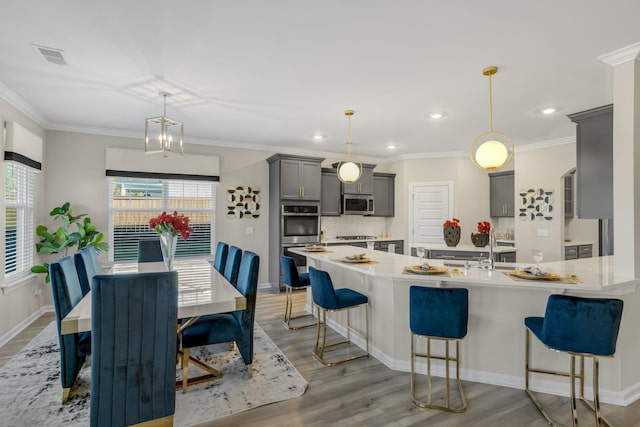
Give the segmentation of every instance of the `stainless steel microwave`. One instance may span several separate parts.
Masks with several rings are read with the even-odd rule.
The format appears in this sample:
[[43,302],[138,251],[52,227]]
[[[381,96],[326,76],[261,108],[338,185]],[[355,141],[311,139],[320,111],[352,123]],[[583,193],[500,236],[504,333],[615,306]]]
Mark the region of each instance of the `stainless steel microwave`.
[[349,215],[372,215],[374,212],[374,201],[373,196],[369,195],[361,195],[343,194],[342,197],[342,214]]

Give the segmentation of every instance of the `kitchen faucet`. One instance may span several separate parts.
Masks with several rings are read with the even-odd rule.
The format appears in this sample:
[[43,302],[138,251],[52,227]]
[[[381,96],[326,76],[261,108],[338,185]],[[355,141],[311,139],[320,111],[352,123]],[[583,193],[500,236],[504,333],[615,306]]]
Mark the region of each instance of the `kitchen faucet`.
[[494,245],[496,244],[495,229],[492,227],[489,234],[489,247],[490,245],[489,252],[489,271],[493,271],[495,269],[494,260]]

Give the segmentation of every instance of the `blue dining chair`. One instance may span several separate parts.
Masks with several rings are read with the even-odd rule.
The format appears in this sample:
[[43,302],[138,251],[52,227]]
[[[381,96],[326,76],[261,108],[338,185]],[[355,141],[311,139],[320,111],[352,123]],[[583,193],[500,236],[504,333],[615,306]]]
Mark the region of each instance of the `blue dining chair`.
[[293,290],[307,288],[310,284],[309,273],[298,273],[298,271],[293,258],[283,255],[280,257],[282,276],[283,274],[283,283],[285,286],[286,299],[285,312],[283,319],[283,323],[286,328],[291,330],[295,330],[311,326],[315,326],[316,322],[301,324],[294,326],[291,324],[291,320],[312,316],[312,314],[305,314],[292,316],[293,298]]
[[245,251],[240,264],[237,286],[238,291],[246,298],[246,309],[227,313],[209,315],[201,317],[180,333],[179,338],[182,354],[182,390],[185,394],[188,383],[188,369],[190,360],[200,368],[209,372],[209,378],[218,378],[223,377],[219,372],[191,357],[190,352],[191,348],[220,343],[235,342],[246,366],[249,378],[252,378],[254,322],[255,318],[255,310],[259,265],[259,256],[253,252]]
[[162,262],[163,258],[161,246],[159,238],[154,238],[150,239],[140,239],[138,242],[138,263],[153,262]]
[[238,274],[240,266],[242,255],[242,250],[235,246],[230,246],[229,249],[223,274],[226,279],[234,286],[237,286]]
[[90,290],[91,280],[95,274],[101,274],[101,270],[98,259],[98,250],[93,246],[88,246],[81,249],[74,254],[74,259],[83,295],[86,295]]
[[[468,321],[468,290],[464,288],[442,288],[418,286],[411,286],[409,294],[409,312],[411,336],[411,375],[410,379],[411,401],[417,406],[425,408],[439,409],[451,412],[464,412],[468,406],[460,378],[460,341],[467,335]],[[444,406],[432,402],[431,376],[431,359],[443,360],[445,364],[446,398]],[[428,389],[426,401],[418,400],[416,395],[415,378],[415,357],[422,357],[427,359],[427,377]],[[455,407],[451,405],[450,386],[450,362],[455,362],[456,378],[461,404]],[[431,343],[433,339],[445,341],[445,356],[439,356],[431,354]],[[427,344],[427,353],[416,352],[415,347],[416,338],[426,338]],[[456,347],[456,358],[450,357],[449,346],[450,341],[455,341]]]
[[[575,388],[575,377],[580,378],[580,399],[594,412],[597,427],[603,424],[612,425],[601,415],[599,397],[599,357],[614,357],[623,308],[623,301],[619,299],[599,298],[590,298],[553,294],[548,297],[547,304],[544,317],[525,317],[524,322],[526,328],[525,345],[525,391],[549,425],[556,425],[531,392],[529,386],[530,373],[548,374],[569,377],[573,425],[577,427],[578,421]],[[554,351],[570,354],[570,372],[556,372],[544,369],[530,367],[530,336],[532,332],[546,347]],[[590,357],[593,361],[593,404],[584,397],[584,357]],[[580,373],[575,373],[575,358],[580,357]]]
[[[358,292],[348,288],[335,289],[330,276],[328,272],[309,266],[309,274],[314,304],[318,307],[317,330],[316,342],[313,353],[318,360],[326,366],[332,366],[353,360],[369,356],[368,325],[369,321],[368,310],[368,297]],[[330,344],[326,344],[327,331],[326,320],[327,312],[333,312],[347,310],[347,339]],[[365,340],[365,352],[341,359],[331,361],[325,358],[324,353],[328,348],[351,343],[351,334],[353,330]],[[351,310],[364,305],[365,311],[365,332],[351,326],[350,315]],[[320,343],[321,327],[323,324],[322,343]]]
[[214,264],[214,268],[220,273],[224,273],[225,268],[229,249],[229,245],[223,242],[218,242],[216,248]]
[[178,296],[178,274],[174,271],[165,272],[95,275],[92,281],[92,337],[90,423],[91,427],[122,426],[143,423],[153,420],[159,423],[154,425],[173,425],[173,415],[175,411],[176,335]]
[[67,401],[70,391],[87,356],[91,354],[91,332],[76,333],[61,335],[61,320],[84,298],[74,261],[72,257],[65,257],[51,263],[49,267],[50,281],[52,289],[53,302],[55,311],[60,350],[60,363],[62,390],[62,404]]

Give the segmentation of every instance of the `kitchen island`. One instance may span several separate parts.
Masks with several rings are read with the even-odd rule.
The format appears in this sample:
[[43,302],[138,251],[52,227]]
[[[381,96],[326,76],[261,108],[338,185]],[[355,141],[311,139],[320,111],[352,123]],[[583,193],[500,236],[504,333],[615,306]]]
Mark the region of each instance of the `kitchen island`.
[[[427,260],[431,265],[447,267],[447,275],[428,275],[405,273],[405,267],[418,264],[417,257],[373,251],[373,263],[343,263],[345,256],[366,252],[360,248],[349,246],[331,246],[323,253],[306,252],[303,248],[291,250],[307,257],[308,265],[328,271],[336,288],[349,287],[368,296],[370,303],[370,354],[392,369],[409,372],[410,335],[409,324],[409,287],[413,285],[446,287],[466,287],[469,291],[469,323],[467,337],[462,341],[461,372],[462,379],[517,388],[524,388],[524,316],[543,316],[548,296],[554,292],[591,297],[614,297],[622,299],[625,304],[616,355],[613,359],[601,359],[601,401],[624,406],[640,398],[640,368],[636,361],[640,359],[640,341],[637,337],[636,325],[640,324],[640,293],[636,292],[640,279],[615,275],[612,256],[540,264],[543,270],[557,273],[564,277],[574,275],[578,277],[574,284],[549,281],[517,281],[506,275],[506,271],[514,268],[515,264],[496,263],[498,270],[488,271],[475,266],[465,271],[458,261],[455,266],[444,260]],[[552,369],[567,370],[568,357],[547,350],[533,339],[533,362]],[[537,376],[531,382],[532,390],[568,396],[569,388],[566,379],[544,379]],[[345,313],[333,313],[330,325],[344,335]],[[358,317],[354,314],[351,321],[359,328],[363,326],[364,316]],[[417,372],[426,372],[426,364],[417,364]],[[590,384],[590,366],[587,362],[587,384]],[[310,289],[307,296],[309,312],[311,303]],[[444,370],[433,369],[435,374],[443,374]],[[363,346],[363,342],[354,340],[358,345]]]

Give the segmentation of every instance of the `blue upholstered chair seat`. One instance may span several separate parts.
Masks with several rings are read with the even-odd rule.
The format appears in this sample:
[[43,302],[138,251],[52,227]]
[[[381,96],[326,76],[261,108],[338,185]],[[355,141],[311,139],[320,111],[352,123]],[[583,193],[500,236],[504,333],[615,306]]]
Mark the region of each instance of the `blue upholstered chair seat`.
[[78,352],[79,356],[87,356],[91,354],[91,332],[84,332],[79,334],[78,347]]
[[465,337],[467,333],[468,313],[468,293],[467,289],[447,288],[433,288],[412,286],[410,290],[410,328],[413,333],[426,336],[453,339],[460,339]]
[[241,340],[243,335],[243,329],[236,316],[232,313],[219,314],[203,316],[191,326],[183,331],[182,338],[183,346],[189,348],[218,343],[232,342]]
[[612,356],[615,352],[618,332],[623,304],[618,300],[602,298],[585,298],[562,295],[553,295],[549,297],[545,317],[525,317],[525,326],[546,346],[555,350],[604,356]]
[[298,280],[296,283],[290,284],[285,281],[284,283],[286,286],[290,286],[296,288],[310,286],[310,282],[309,273],[299,273],[298,276]]
[[336,309],[341,309],[355,306],[368,303],[368,297],[358,292],[351,289],[345,288],[335,289],[336,305],[333,307],[323,307],[331,310]]

